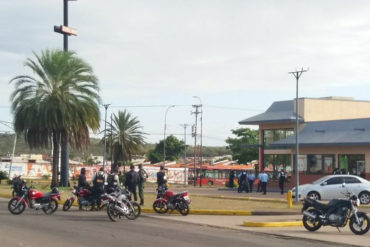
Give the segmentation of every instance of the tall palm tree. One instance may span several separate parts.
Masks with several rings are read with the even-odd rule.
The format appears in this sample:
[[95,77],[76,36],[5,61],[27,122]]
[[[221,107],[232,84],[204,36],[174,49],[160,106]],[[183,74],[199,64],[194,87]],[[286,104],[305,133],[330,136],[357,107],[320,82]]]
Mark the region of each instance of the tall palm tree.
[[123,165],[127,165],[128,162],[131,161],[133,155],[137,153],[142,145],[145,144],[145,133],[141,131],[142,127],[141,127],[138,119],[125,110],[123,111],[119,111],[117,115],[113,114],[112,125],[109,124],[110,132],[107,136],[107,143],[112,143],[112,154],[113,158],[112,169],[115,169],[118,165],[118,161],[123,161]]
[[[85,147],[89,144],[89,128],[96,132],[99,128],[100,114],[98,103],[100,102],[98,81],[90,66],[73,52],[66,52],[58,50],[46,50],[41,52],[41,56],[34,53],[35,61],[28,57],[24,65],[31,69],[35,76],[21,75],[13,78],[9,83],[14,83],[15,89],[11,96],[12,106],[12,111],[14,115],[14,129],[19,134],[24,134],[25,140],[31,148],[48,147],[51,142],[53,147],[52,176],[52,186],[58,185],[58,164],[59,158],[58,151],[61,142],[68,143],[78,149]],[[68,180],[68,172],[66,175]]]

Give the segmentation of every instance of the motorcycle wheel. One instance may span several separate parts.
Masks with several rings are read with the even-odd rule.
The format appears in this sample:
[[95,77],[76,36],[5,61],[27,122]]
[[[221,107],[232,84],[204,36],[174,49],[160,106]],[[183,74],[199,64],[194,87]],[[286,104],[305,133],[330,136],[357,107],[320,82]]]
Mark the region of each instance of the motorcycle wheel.
[[53,214],[58,208],[58,203],[55,199],[51,199],[47,208],[42,208],[43,212],[48,215]]
[[131,202],[133,209],[134,207],[135,213],[136,218],[140,216],[141,214],[141,206],[136,202]]
[[166,203],[162,201],[156,201],[153,203],[153,207],[154,211],[160,214],[164,214],[167,213],[168,209],[168,207],[167,203]]
[[369,220],[368,216],[364,213],[362,212],[358,212],[357,215],[360,222],[360,225],[358,225],[354,214],[350,219],[349,225],[352,232],[357,235],[362,235],[368,232],[370,228]]
[[188,205],[185,201],[181,200],[178,204],[178,211],[179,211],[181,215],[185,216],[189,214],[190,210]]
[[67,199],[64,204],[63,207],[63,211],[67,211],[71,208],[72,204],[72,201],[68,199]]
[[123,201],[125,202],[121,202],[124,203],[129,209],[129,213],[124,215],[126,216],[125,217],[130,220],[133,220],[137,218],[134,207],[133,208],[132,202],[128,201]]
[[119,214],[115,209],[115,204],[113,203],[109,203],[107,207],[107,212],[108,216],[111,221],[116,222],[119,218]]
[[24,202],[22,200],[18,205],[17,207],[16,205],[18,202],[19,201],[15,198],[14,198],[10,200],[8,204],[8,210],[13,214],[17,215],[21,214],[25,210],[26,206]]
[[[305,228],[310,231],[315,231],[319,229],[322,225],[322,223],[318,220],[313,219],[305,215],[304,215],[302,220]],[[317,210],[313,209],[309,209],[308,212],[312,213],[310,214],[318,215],[318,214]]]

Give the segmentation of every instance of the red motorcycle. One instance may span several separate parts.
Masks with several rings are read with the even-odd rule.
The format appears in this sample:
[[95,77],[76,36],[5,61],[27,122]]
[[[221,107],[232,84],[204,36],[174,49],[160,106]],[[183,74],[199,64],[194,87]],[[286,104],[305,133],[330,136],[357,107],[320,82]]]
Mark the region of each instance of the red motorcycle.
[[75,184],[73,188],[72,193],[70,197],[68,197],[63,206],[63,211],[68,211],[71,207],[74,202],[76,197],[77,197],[78,203],[80,208],[86,210],[87,210],[91,209],[94,204],[97,205],[99,209],[99,205],[96,204],[96,199],[95,197],[89,189],[85,188],[80,188]]
[[30,188],[26,186],[26,182],[22,180],[19,184],[13,184],[15,195],[8,203],[8,210],[13,214],[17,215],[22,213],[27,207],[38,210],[42,209],[45,214],[51,214],[55,212],[58,207],[58,203],[56,199],[60,200],[61,193],[59,192],[58,188],[54,187],[50,193],[44,194],[36,189]]
[[191,202],[188,196],[188,192],[184,192],[176,194],[175,195],[173,191],[167,190],[167,186],[162,186],[157,189],[158,191],[157,199],[154,201],[153,206],[154,211],[160,214],[163,214],[168,212],[169,209],[171,213],[174,210],[178,210],[180,214],[184,216],[188,215],[190,211],[189,206]]

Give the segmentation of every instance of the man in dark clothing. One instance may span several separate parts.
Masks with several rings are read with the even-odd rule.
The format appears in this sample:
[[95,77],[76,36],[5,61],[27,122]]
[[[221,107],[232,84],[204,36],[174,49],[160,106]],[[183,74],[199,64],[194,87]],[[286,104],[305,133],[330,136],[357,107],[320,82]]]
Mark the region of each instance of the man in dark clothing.
[[286,175],[283,169],[281,169],[279,173],[279,185],[281,192],[281,194],[284,194],[284,184],[286,180]]
[[94,210],[95,204],[96,202],[97,206],[97,209],[98,211],[101,203],[101,196],[104,192],[105,175],[103,171],[103,168],[101,168],[99,172],[96,175],[93,181],[92,195],[94,200],[93,201],[91,210]]
[[130,167],[130,171],[126,174],[125,185],[125,186],[134,196],[134,200],[137,201],[137,198],[136,187],[139,182],[139,177],[138,173],[134,170],[134,166],[132,164]]
[[162,166],[161,165],[160,170],[161,171],[157,172],[157,180],[158,188],[166,184],[166,178],[165,180],[166,175],[164,171],[164,167]]
[[232,188],[234,187],[234,181],[235,173],[232,169],[232,171],[230,171],[229,178],[229,187]]
[[86,175],[86,169],[84,168],[82,168],[80,172],[80,174],[78,178],[78,187],[81,188],[81,187],[83,188],[87,188],[89,189],[90,187],[88,183],[87,184]]
[[145,183],[148,176],[147,172],[143,169],[142,165],[140,163],[139,168],[139,173],[138,171],[139,177],[139,181],[138,186],[140,201],[140,205],[144,205],[144,192],[143,194],[144,187],[144,183]]

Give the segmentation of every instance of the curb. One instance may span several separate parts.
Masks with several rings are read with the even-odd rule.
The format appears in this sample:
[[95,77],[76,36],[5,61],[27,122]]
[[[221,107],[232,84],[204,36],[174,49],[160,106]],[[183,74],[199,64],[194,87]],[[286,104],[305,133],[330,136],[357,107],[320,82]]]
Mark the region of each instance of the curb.
[[293,221],[275,222],[252,222],[244,221],[243,224],[244,226],[249,227],[290,227],[303,226],[303,225],[302,221]]
[[265,202],[280,203],[287,203],[287,200],[283,199],[266,198],[252,197],[242,197],[222,196],[202,195],[198,195],[194,194],[196,195],[192,195],[192,197],[202,197],[218,199],[222,199],[237,200],[255,201]]

